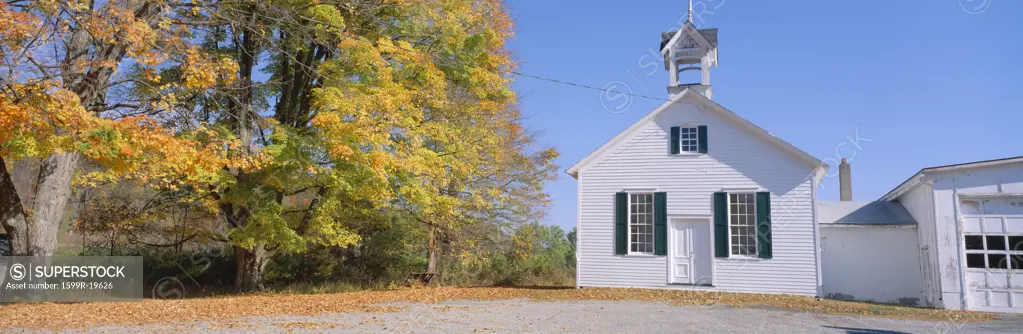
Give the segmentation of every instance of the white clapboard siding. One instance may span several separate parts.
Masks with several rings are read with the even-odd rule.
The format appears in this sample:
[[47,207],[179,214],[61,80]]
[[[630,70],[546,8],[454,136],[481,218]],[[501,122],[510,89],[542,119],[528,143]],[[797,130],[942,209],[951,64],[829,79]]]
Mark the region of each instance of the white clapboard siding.
[[[711,219],[712,193],[727,188],[760,188],[772,192],[773,259],[714,259],[714,290],[790,294],[814,296],[818,291],[814,218],[813,177],[814,167],[733,122],[709,110],[702,110],[695,105],[678,103],[670,106],[614,147],[601,160],[595,161],[578,174],[580,215],[579,220],[578,271],[578,286],[591,286],[681,288],[698,288],[667,284],[667,256],[623,256],[614,254],[614,193],[628,189],[655,189],[667,192],[667,216],[704,216]],[[684,122],[708,126],[709,153],[704,155],[669,155],[669,128]]]

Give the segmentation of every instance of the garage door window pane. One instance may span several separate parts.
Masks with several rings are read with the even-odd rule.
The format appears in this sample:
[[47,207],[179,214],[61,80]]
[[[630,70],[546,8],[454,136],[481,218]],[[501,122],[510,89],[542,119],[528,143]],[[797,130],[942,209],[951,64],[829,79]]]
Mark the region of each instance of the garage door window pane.
[[995,236],[986,236],[987,244],[986,250],[1006,250],[1005,236],[999,235]]
[[1005,254],[988,254],[988,264],[990,269],[1008,269],[1008,261]]
[[983,250],[983,237],[974,235],[966,235],[965,238],[965,248],[968,250]]
[[1023,236],[1017,235],[964,235],[968,268],[989,269],[1002,269],[1023,270]]
[[985,268],[985,261],[984,254],[967,254],[967,267],[972,268]]
[[1010,236],[1008,237],[1009,243],[1009,249],[1013,251],[1023,252],[1023,236]]

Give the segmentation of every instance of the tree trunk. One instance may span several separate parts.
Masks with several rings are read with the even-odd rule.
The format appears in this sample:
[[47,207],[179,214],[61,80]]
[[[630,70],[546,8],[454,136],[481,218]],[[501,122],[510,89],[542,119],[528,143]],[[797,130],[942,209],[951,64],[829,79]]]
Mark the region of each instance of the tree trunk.
[[264,270],[272,253],[266,250],[265,243],[261,242],[252,250],[236,246],[234,248],[237,268],[236,269],[236,290],[240,292],[247,292],[260,290],[264,289],[262,283]]
[[0,156],[0,222],[8,236],[10,247],[10,255],[24,255],[28,253],[27,240],[27,225],[22,204],[15,186],[4,160]]
[[71,185],[73,174],[80,158],[79,153],[60,153],[50,155],[42,161],[35,184],[35,189],[30,212],[27,216],[27,228],[28,254],[34,256],[52,256],[56,250],[59,227],[65,212],[66,206],[73,192]]
[[431,227],[429,236],[428,249],[428,264],[427,273],[436,273],[436,267],[437,263],[436,255],[437,251],[436,228]]

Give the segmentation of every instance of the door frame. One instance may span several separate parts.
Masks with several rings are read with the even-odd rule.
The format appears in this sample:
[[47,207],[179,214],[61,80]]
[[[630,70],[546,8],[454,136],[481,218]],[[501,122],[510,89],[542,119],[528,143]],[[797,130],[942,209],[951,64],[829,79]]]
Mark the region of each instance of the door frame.
[[[708,246],[706,250],[709,257],[710,264],[711,286],[716,286],[716,276],[713,256],[714,252],[713,220],[711,215],[668,215],[668,255],[666,261],[666,283],[670,285],[695,285],[695,277],[692,283],[688,284],[682,283],[673,283],[674,251],[676,233],[674,227],[676,221],[689,221],[689,224],[698,224],[702,223],[707,225],[708,237]],[[695,257],[694,259],[691,268],[695,267]]]

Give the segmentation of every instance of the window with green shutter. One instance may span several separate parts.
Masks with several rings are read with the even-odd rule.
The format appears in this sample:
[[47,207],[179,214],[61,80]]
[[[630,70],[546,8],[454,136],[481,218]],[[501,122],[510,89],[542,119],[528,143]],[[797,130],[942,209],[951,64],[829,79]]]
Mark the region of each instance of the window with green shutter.
[[768,259],[773,258],[772,245],[771,208],[770,192],[756,192],[757,224],[758,257]]
[[615,254],[621,255],[630,254],[640,254],[667,255],[667,215],[666,211],[667,201],[665,192],[645,193],[636,193],[618,192],[615,197]]
[[708,149],[707,136],[707,126],[672,126],[670,130],[669,145],[670,143],[670,153],[674,155],[681,154],[707,153]]
[[698,153],[704,154],[708,153],[708,126],[698,126]]
[[667,255],[667,215],[666,213],[667,201],[665,192],[656,192],[654,195],[654,251],[655,255]]
[[615,254],[622,255],[627,254],[628,246],[628,233],[627,229],[628,221],[628,193],[622,192],[615,193],[615,210],[614,208],[615,214]]
[[672,154],[680,154],[680,126],[674,126],[670,128],[670,140],[669,138],[670,152]]
[[773,254],[770,206],[770,192],[742,193],[735,193],[715,192],[714,197],[714,221],[715,257],[757,257],[767,259],[772,258]]
[[720,257],[725,258],[729,257],[728,224],[728,214],[727,193],[723,192],[715,192],[713,195],[714,229],[714,241],[715,257]]

